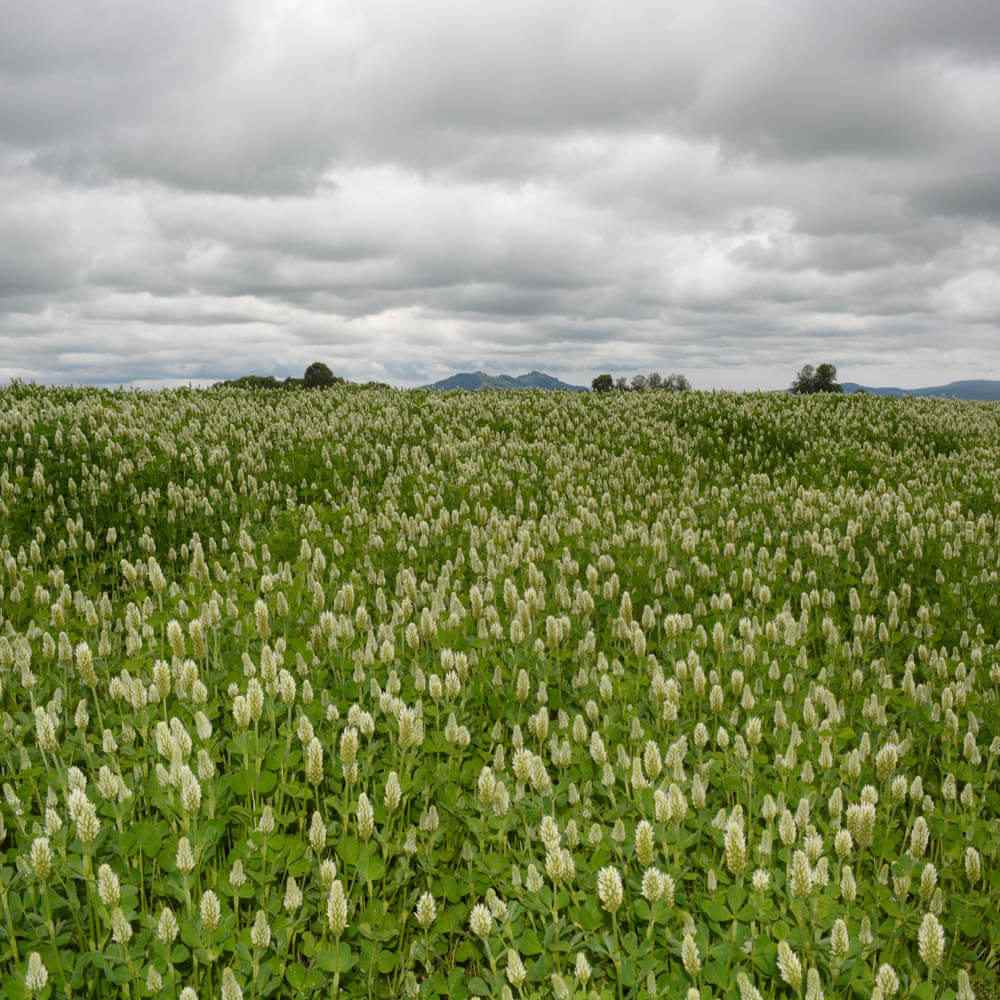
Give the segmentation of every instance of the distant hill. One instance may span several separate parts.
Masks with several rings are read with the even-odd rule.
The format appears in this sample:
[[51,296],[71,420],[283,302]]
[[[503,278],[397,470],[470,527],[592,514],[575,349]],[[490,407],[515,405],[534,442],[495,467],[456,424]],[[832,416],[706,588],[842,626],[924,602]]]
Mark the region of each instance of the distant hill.
[[568,384],[554,377],[541,372],[535,371],[519,376],[512,376],[504,374],[491,375],[481,371],[460,373],[423,387],[432,390],[468,390],[472,391],[488,389],[533,389],[580,392],[588,391],[585,387]]
[[942,397],[973,401],[1000,401],[1000,380],[963,380],[940,386],[909,389],[894,387],[870,387],[848,382],[843,383],[844,393],[853,393],[861,390],[871,395],[894,397]]

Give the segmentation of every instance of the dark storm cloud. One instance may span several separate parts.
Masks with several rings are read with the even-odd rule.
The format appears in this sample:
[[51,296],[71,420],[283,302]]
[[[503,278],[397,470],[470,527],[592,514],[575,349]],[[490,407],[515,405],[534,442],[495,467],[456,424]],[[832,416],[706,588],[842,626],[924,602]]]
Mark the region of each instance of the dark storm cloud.
[[828,357],[855,381],[923,382],[998,373],[1000,305],[1000,124],[1000,5],[986,0],[821,3],[817,0],[684,4],[508,1],[479,3],[244,0],[211,4],[149,0],[55,0],[8,6],[0,36],[0,376],[151,385],[214,379],[247,371],[294,373],[319,356],[351,377],[420,382],[463,368],[546,369],[580,382],[598,370],[685,369],[698,385],[782,385],[801,362]]

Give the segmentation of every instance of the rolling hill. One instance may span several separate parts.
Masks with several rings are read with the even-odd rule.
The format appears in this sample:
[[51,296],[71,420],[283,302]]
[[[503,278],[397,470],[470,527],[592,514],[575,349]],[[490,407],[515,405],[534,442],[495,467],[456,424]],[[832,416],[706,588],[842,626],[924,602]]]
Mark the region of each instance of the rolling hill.
[[844,392],[849,393],[863,391],[872,395],[898,397],[914,396],[919,397],[942,397],[974,401],[1000,401],[1000,380],[963,380],[949,383],[941,386],[907,389],[895,387],[871,387],[849,382],[843,383]]

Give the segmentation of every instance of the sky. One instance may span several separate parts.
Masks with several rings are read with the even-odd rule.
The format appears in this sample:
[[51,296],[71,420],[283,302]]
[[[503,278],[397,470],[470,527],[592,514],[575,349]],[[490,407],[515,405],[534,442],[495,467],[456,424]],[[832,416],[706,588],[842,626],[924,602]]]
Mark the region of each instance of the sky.
[[683,371],[697,388],[779,388],[805,363],[833,362],[845,381],[913,386],[1000,375],[1000,4],[993,0],[665,0],[473,0],[231,0],[0,0],[0,379],[151,387],[204,382],[247,373],[297,375],[314,359],[351,379],[419,385],[461,370],[518,373],[536,368],[582,384],[601,372]]

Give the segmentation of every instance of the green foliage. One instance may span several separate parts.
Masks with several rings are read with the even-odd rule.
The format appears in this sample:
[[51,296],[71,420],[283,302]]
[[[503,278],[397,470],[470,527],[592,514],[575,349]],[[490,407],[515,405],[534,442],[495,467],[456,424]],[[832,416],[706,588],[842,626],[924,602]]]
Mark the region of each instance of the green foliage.
[[304,380],[290,377],[280,380],[272,376],[246,375],[235,379],[216,383],[212,388],[257,389],[300,389],[304,387]]
[[[38,953],[48,979],[34,996],[221,996],[233,978],[245,997],[499,997],[512,982],[516,997],[733,996],[740,975],[769,997],[804,996],[807,971],[815,968],[827,997],[870,997],[880,965],[891,964],[903,997],[955,997],[965,969],[982,997],[996,980],[1000,886],[998,511],[1000,405],[853,397],[673,393],[440,395],[355,387],[324,393],[235,388],[143,394],[17,386],[0,393],[0,719],[0,996],[26,997],[29,956]],[[931,912],[945,933],[940,964],[918,931]],[[622,899],[597,891],[602,868],[619,873]],[[331,920],[334,879],[344,892],[344,925]],[[795,951],[803,983],[795,980],[779,944]],[[832,945],[838,920],[848,931],[843,953]],[[99,825],[91,842],[84,813],[91,807]],[[875,805],[867,835],[860,805]]]

